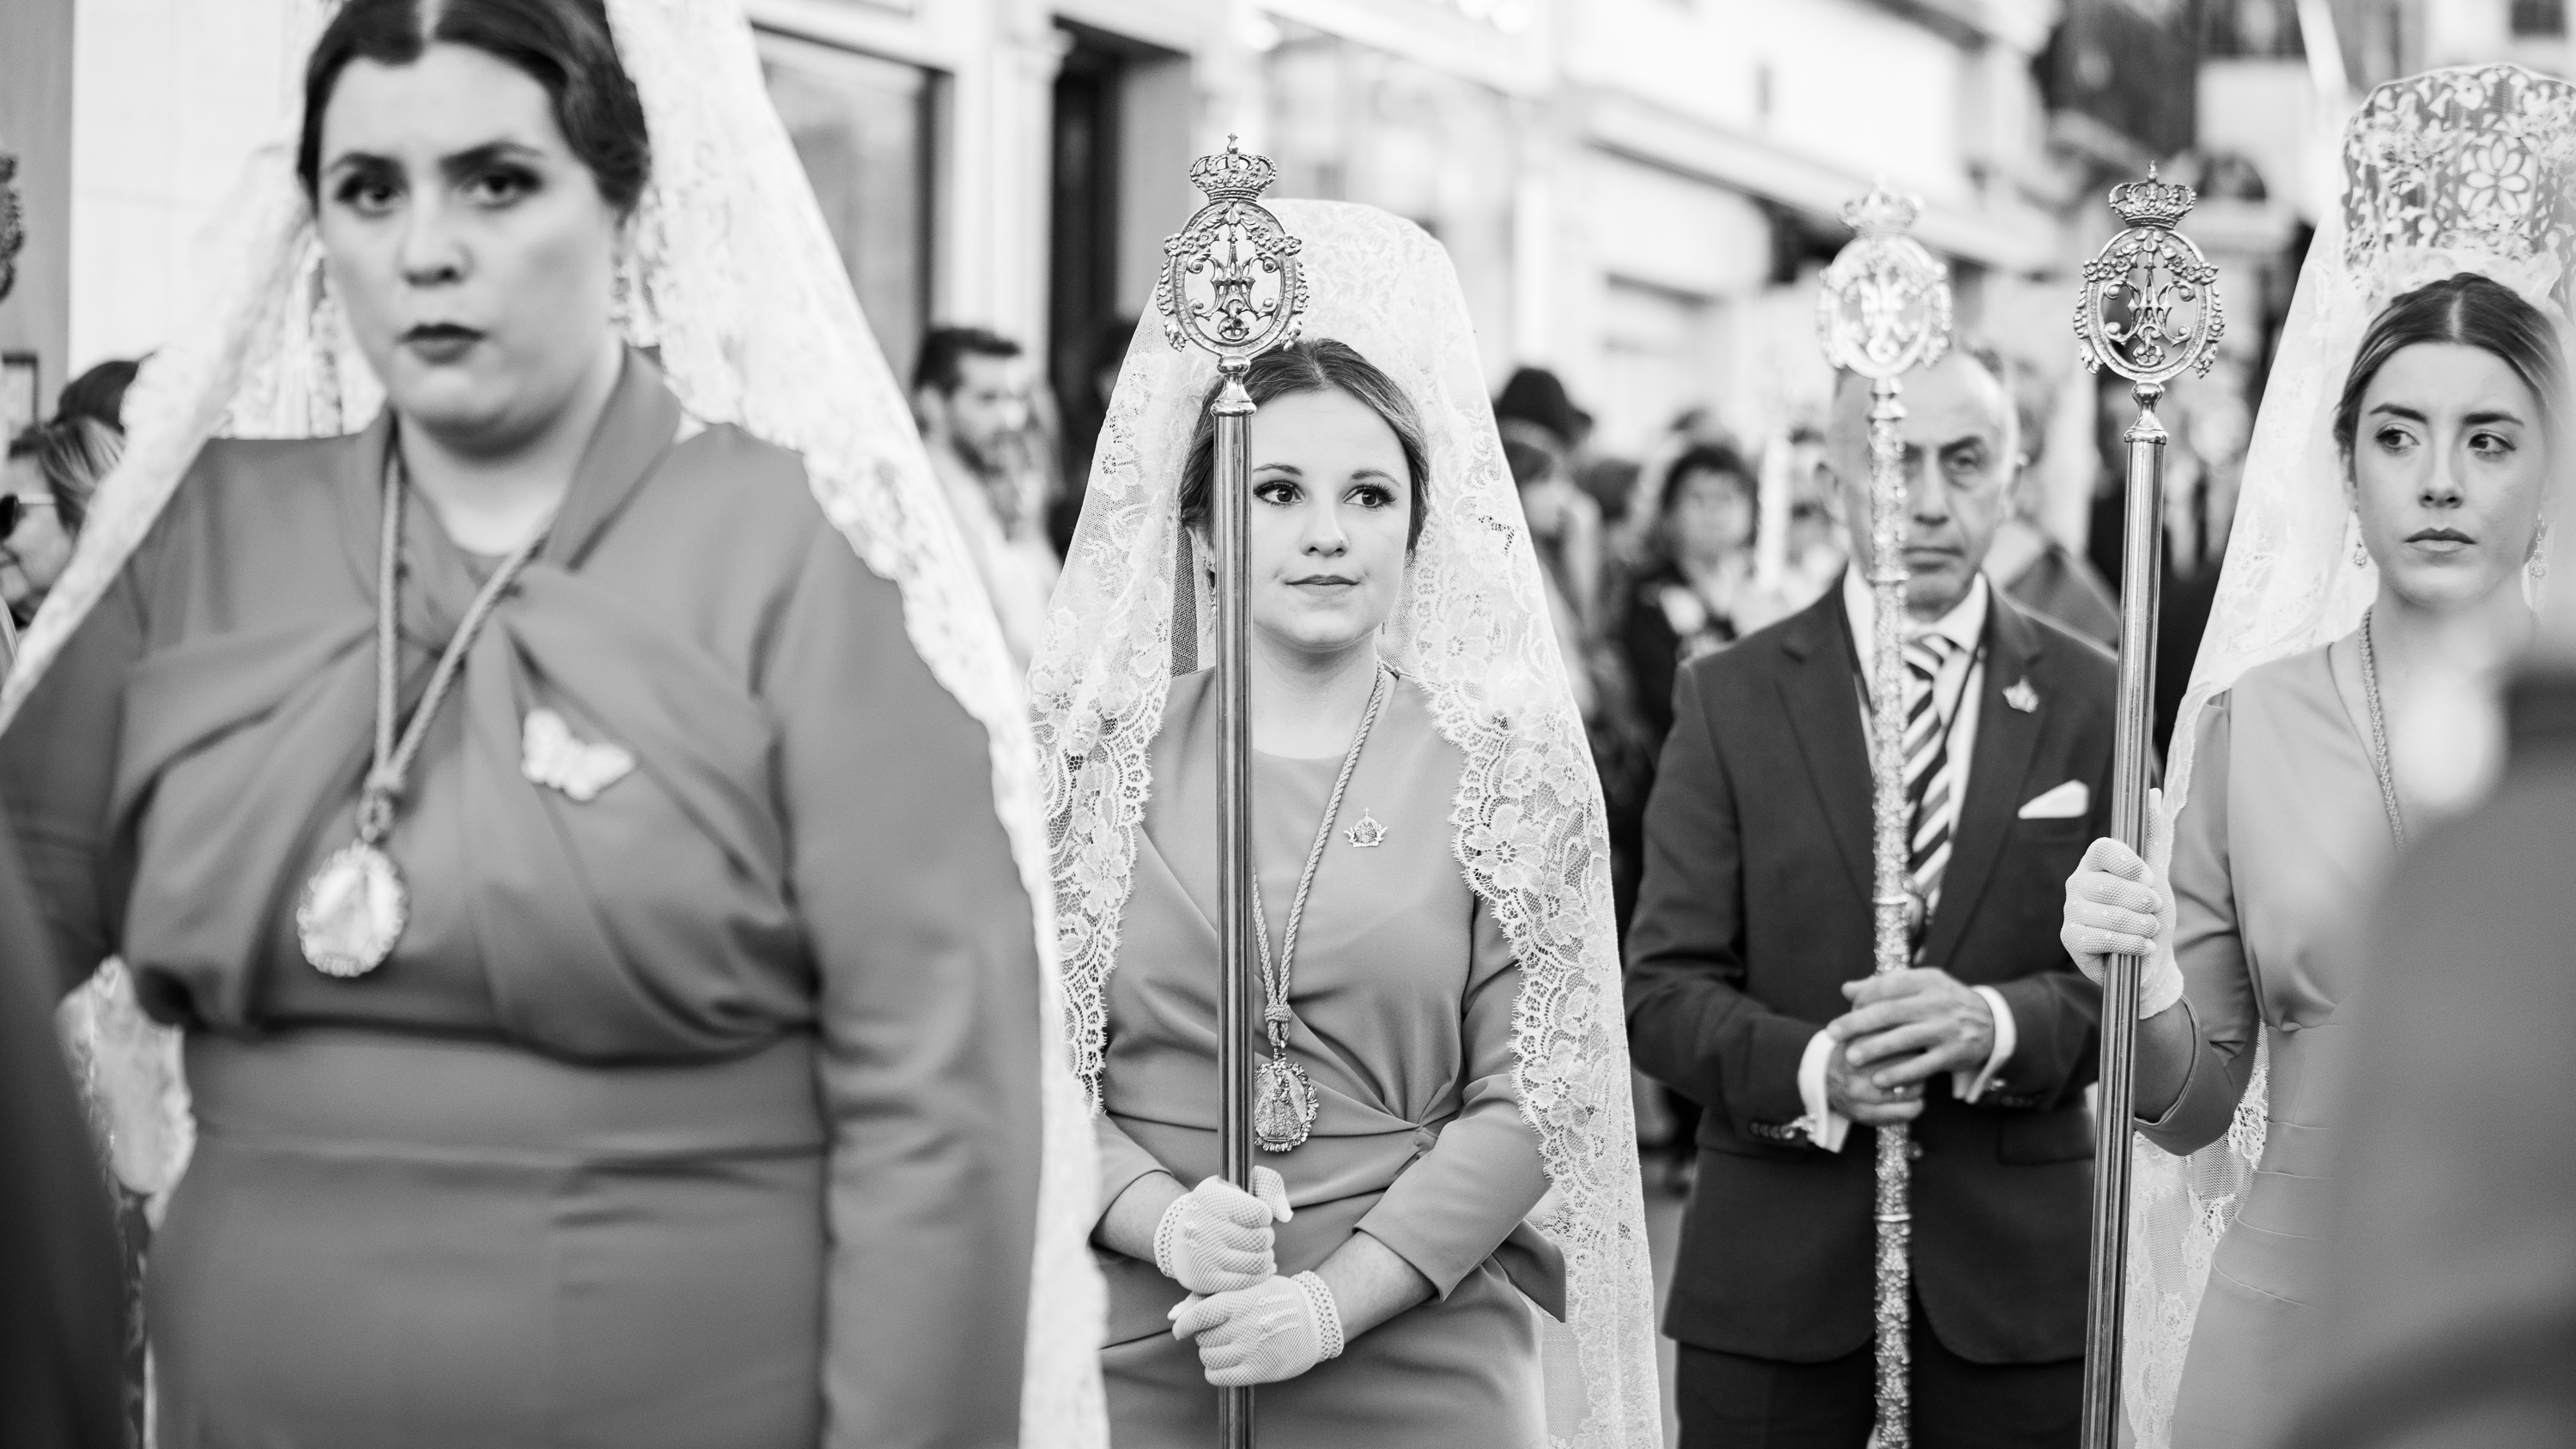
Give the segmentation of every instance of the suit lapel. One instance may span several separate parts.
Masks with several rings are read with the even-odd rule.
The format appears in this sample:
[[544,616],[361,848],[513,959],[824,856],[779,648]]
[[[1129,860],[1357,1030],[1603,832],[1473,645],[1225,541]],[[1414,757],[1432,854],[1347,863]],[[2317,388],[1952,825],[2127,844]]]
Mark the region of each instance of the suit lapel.
[[1987,638],[1990,653],[1980,691],[1980,704],[1967,794],[1962,803],[1952,857],[1945,871],[1923,954],[1926,964],[1946,967],[1992,874],[2006,833],[2011,827],[2035,755],[2043,720],[2053,703],[2043,694],[2035,710],[2014,709],[2006,703],[2005,693],[2026,680],[2038,657],[2038,636],[2033,626],[2006,599],[2001,589],[1990,587]]
[[1854,683],[1857,657],[1843,604],[1842,585],[1838,579],[1818,602],[1792,622],[1781,643],[1790,665],[1778,682],[1783,705],[1827,826],[1856,890],[1865,901],[1872,893],[1871,777],[1867,741],[1861,725],[1860,702]]

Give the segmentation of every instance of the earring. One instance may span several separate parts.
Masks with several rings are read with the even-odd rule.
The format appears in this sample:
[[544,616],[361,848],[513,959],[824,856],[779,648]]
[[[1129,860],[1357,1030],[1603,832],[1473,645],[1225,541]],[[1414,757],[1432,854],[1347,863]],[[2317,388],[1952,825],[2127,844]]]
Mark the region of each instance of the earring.
[[2534,540],[2525,570],[2533,584],[2537,585],[2546,579],[2549,564],[2548,547],[2550,525],[2547,518],[2538,521]]
[[2352,550],[2352,561],[2357,566],[2367,566],[2371,561],[2363,539],[2356,528]]

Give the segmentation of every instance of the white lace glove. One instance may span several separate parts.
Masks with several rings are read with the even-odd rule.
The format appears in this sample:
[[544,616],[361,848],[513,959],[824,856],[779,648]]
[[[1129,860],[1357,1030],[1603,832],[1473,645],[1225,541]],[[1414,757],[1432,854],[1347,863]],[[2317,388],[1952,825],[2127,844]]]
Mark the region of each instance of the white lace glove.
[[1249,1194],[1213,1175],[1169,1205],[1158,1224],[1154,1239],[1154,1259],[1158,1270],[1196,1295],[1217,1294],[1251,1287],[1276,1274],[1274,1221],[1285,1222],[1293,1215],[1281,1176],[1272,1168],[1253,1168],[1254,1192]]
[[1341,1355],[1345,1342],[1336,1302],[1319,1275],[1307,1271],[1292,1278],[1273,1276],[1250,1288],[1204,1297],[1194,1294],[1170,1311],[1175,1338],[1195,1341],[1208,1384],[1219,1387],[1237,1387],[1279,1382],[1302,1375],[1320,1362]]
[[2172,893],[2163,873],[2148,864],[2163,851],[2168,829],[2160,790],[2150,790],[2148,805],[2148,855],[2144,860],[2116,839],[2097,838],[2067,882],[2060,940],[2087,978],[2099,984],[2104,980],[2109,955],[2132,954],[2144,957],[2138,1015],[2142,1021],[2169,1009],[2186,994],[2172,944],[2176,917]]

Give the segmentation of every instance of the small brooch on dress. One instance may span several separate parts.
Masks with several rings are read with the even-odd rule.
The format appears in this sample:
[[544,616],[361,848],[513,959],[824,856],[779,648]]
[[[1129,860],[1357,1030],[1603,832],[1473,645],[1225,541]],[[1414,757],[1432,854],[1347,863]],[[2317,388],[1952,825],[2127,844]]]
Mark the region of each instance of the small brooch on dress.
[[586,803],[632,771],[637,761],[629,750],[611,743],[585,743],[574,736],[564,718],[549,708],[536,708],[524,718],[522,775],[532,783],[555,789],[577,803]]
[[1357,848],[1374,848],[1383,844],[1387,835],[1387,830],[1364,810],[1361,818],[1344,834],[1350,845]]

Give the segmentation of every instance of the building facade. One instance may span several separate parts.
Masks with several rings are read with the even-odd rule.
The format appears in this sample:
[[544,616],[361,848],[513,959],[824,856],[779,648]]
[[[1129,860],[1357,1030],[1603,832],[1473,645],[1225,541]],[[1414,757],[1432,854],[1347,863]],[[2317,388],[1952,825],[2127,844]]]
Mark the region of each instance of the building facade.
[[[1456,262],[1495,379],[1520,362],[1553,366],[1598,419],[1602,447],[1640,452],[1685,408],[1708,407],[1734,431],[1763,435],[1814,411],[1827,381],[1811,337],[1812,274],[1846,238],[1834,211],[1879,179],[1926,198],[1919,236],[1955,263],[1966,321],[2060,371],[2068,266],[2108,229],[2099,186],[2154,148],[2050,95],[2051,59],[2093,11],[2187,10],[2178,0],[752,0],[769,81],[876,329],[899,373],[931,322],[979,323],[1025,340],[1042,361],[1071,426],[1098,403],[1094,378],[1119,324],[1148,304],[1160,241],[1193,207],[1186,162],[1234,134],[1281,164],[1277,193],[1363,200],[1406,215],[1439,236]],[[9,0],[0,43],[0,150],[28,151],[30,240],[18,297],[0,306],[0,345],[39,356],[48,387],[94,359],[149,351],[203,284],[194,242],[251,148],[286,136],[296,113],[297,56],[328,0]]]

